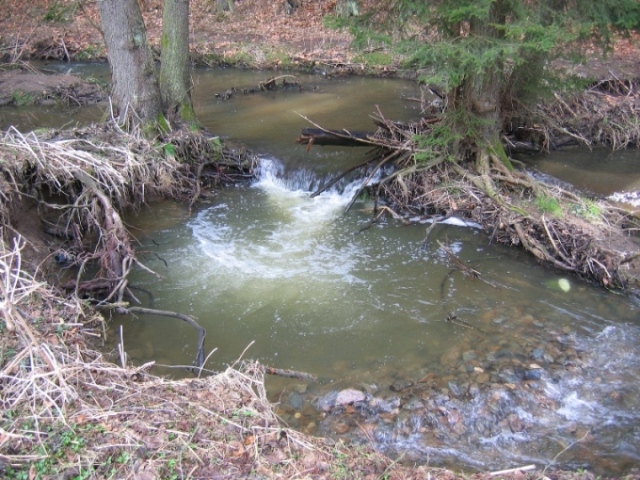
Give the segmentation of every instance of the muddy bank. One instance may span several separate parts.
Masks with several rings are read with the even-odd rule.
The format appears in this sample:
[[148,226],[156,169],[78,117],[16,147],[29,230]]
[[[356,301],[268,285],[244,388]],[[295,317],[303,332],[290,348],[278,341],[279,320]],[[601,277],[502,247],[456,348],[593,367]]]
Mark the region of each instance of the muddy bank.
[[106,99],[107,93],[103,87],[97,84],[72,75],[45,74],[32,69],[28,71],[16,69],[0,72],[0,106],[53,105],[89,105],[99,103]]

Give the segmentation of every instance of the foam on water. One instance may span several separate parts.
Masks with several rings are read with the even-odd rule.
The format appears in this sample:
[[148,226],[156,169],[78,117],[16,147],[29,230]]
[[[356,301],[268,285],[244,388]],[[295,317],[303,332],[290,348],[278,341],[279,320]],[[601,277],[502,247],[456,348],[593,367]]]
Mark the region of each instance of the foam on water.
[[335,218],[340,215],[359,186],[355,181],[340,192],[332,190],[311,198],[310,192],[302,186],[310,181],[303,174],[293,179],[283,179],[279,163],[272,159],[261,159],[259,180],[252,186],[263,193],[264,205],[251,205],[247,209],[265,210],[271,220],[264,225],[248,211],[249,226],[230,227],[226,221],[227,207],[223,205],[202,211],[192,223],[194,234],[203,250],[220,269],[232,269],[235,276],[257,277],[271,279],[322,274],[334,280],[339,279],[355,281],[350,275],[355,253],[351,245],[345,245],[337,249],[326,245],[323,236],[332,236],[331,226]]
[[[591,302],[582,303],[579,284],[566,293],[545,288],[549,280],[535,269],[507,271],[493,267],[510,259],[487,254],[482,270],[490,279],[492,274],[509,288],[498,289],[450,274],[448,255],[436,247],[427,252],[420,248],[424,227],[415,228],[416,236],[395,238],[393,224],[384,229],[376,226],[363,235],[354,234],[371,215],[359,217],[355,210],[347,218],[342,214],[361,184],[354,180],[312,198],[310,193],[319,186],[315,176],[306,171],[286,172],[275,159],[262,158],[259,179],[249,188],[229,189],[218,193],[215,202],[187,221],[190,232],[179,240],[180,252],[172,257],[184,263],[179,288],[208,300],[201,318],[216,310],[210,326],[213,338],[222,338],[228,344],[241,335],[257,338],[258,357],[283,359],[289,349],[304,353],[282,366],[314,371],[348,365],[331,379],[349,382],[378,375],[375,369],[415,381],[428,370],[448,379],[419,401],[424,405],[418,410],[400,408],[397,421],[370,426],[378,448],[412,461],[445,461],[485,469],[500,469],[505,462],[547,464],[563,449],[589,431],[590,457],[583,461],[584,451],[569,449],[559,461],[562,465],[588,466],[613,452],[623,461],[639,462],[640,416],[638,409],[640,366],[640,326],[616,323],[620,310],[599,309]],[[460,318],[480,323],[487,335],[444,322],[441,292]],[[525,383],[514,368],[528,368],[533,362],[542,365],[540,380]],[[466,260],[469,240],[463,236],[447,241],[454,254]],[[490,379],[480,381],[470,368],[474,360],[463,360],[468,349]],[[456,363],[447,363],[446,352],[462,344]],[[306,359],[315,356],[327,365],[318,365]],[[285,334],[296,335],[287,344]],[[395,228],[410,233],[411,228]]]
[[634,207],[640,207],[640,191],[631,191],[627,192],[616,192],[607,197],[610,200],[616,202],[625,203],[630,205]]

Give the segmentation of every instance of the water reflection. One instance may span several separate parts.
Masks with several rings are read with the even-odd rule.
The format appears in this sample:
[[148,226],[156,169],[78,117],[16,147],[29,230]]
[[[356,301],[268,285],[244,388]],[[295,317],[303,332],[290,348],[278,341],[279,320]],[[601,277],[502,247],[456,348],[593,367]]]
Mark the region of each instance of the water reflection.
[[529,167],[573,185],[582,190],[601,196],[609,196],[617,192],[640,192],[640,152],[637,148],[613,152],[603,148],[592,150],[582,147],[574,147],[532,157],[526,157],[522,158]]

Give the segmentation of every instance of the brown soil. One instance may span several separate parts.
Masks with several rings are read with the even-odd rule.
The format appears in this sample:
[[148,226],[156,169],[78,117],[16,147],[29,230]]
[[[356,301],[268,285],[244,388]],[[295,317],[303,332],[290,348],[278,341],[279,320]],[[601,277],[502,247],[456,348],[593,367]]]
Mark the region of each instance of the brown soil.
[[[260,0],[235,0],[234,12],[216,13],[214,0],[191,0],[191,50],[195,61],[207,61],[207,55],[215,54],[218,59],[231,58],[240,51],[254,53],[256,62],[265,66],[278,67],[278,61],[267,62],[264,57],[270,52],[281,52],[292,60],[318,62],[334,65],[353,61],[354,51],[350,49],[351,34],[326,28],[323,23],[324,17],[334,11],[336,0],[299,1],[300,5],[290,16],[285,14],[284,1]],[[95,2],[36,0],[26,3],[20,0],[4,0],[0,21],[0,45],[4,61],[17,62],[21,60],[40,59],[72,60],[107,59],[99,25],[99,17]],[[604,56],[597,50],[589,51],[587,62],[563,66],[586,78],[640,78],[640,35],[634,34],[627,38],[620,38],[611,52]],[[141,0],[150,43],[158,50],[161,29],[161,0]],[[377,3],[373,0],[359,0],[363,10]]]
[[[224,58],[249,45],[258,50],[281,49],[303,58],[330,61],[348,61],[350,36],[324,27],[322,18],[333,11],[335,0],[306,1],[290,15],[284,13],[284,2],[236,0],[233,12],[215,13],[215,2],[208,0],[191,0],[191,46],[195,56],[207,53],[215,53]],[[36,0],[26,5],[18,0],[4,1],[0,28],[3,34],[0,38],[5,59],[13,61],[34,59],[67,59],[106,58],[100,30],[96,3],[74,6],[79,2]],[[161,30],[161,0],[141,0],[147,30],[147,35],[152,46],[158,47]],[[373,3],[368,0],[363,4]]]
[[[191,0],[191,51],[194,62],[206,64],[230,63],[255,68],[310,68],[316,65],[353,73],[371,72],[387,75],[396,71],[397,65],[369,69],[368,64],[354,63],[355,53],[350,47],[352,37],[349,33],[326,28],[323,23],[325,16],[334,12],[336,0],[302,1],[290,16],[284,12],[284,2],[236,0],[233,12],[217,12],[213,0]],[[6,0],[3,4],[0,26],[0,47],[4,61],[15,65],[28,60],[93,60],[106,61],[106,52],[99,26],[100,22],[95,2],[86,4],[70,0],[56,1],[36,0],[26,5],[18,0]],[[20,70],[0,75],[0,106],[23,101],[22,94],[33,95],[32,102],[38,103],[62,99],[74,103],[93,103],[103,98],[104,92],[96,85],[68,75],[37,76],[35,71]],[[627,79],[640,78],[640,34],[618,40],[613,50],[605,55],[595,49],[589,52],[587,61],[577,64],[561,64],[557,65],[585,78],[602,79]],[[149,40],[153,48],[158,52],[161,33],[161,0],[143,0],[141,3]],[[360,0],[363,10],[375,1]]]
[[82,105],[99,102],[104,96],[103,89],[97,84],[88,82],[72,75],[48,75],[38,72],[25,71],[20,69],[13,69],[0,73],[0,106],[28,104],[44,104],[62,101],[66,103]]

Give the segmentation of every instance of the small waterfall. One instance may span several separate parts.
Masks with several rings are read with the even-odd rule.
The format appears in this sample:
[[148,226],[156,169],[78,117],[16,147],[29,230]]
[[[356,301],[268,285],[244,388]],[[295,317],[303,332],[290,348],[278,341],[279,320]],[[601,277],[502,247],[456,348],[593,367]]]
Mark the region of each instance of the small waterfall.
[[303,277],[306,284],[309,275],[315,274],[314,280],[326,279],[333,281],[348,274],[357,255],[350,244],[338,246],[341,233],[336,227],[336,222],[342,215],[343,210],[359,187],[357,181],[347,185],[342,191],[332,189],[312,198],[307,187],[316,181],[310,172],[299,171],[287,177],[281,164],[275,159],[263,158],[260,163],[259,177],[252,187],[255,192],[253,203],[240,209],[234,207],[234,215],[239,216],[245,220],[230,222],[227,215],[228,205],[224,204],[201,212],[192,223],[194,233],[205,253],[222,268],[231,268],[236,279],[246,276],[249,281],[259,277],[269,279]]
[[[308,196],[320,188],[327,182],[331,181],[330,177],[319,178],[314,172],[304,169],[299,169],[292,171],[286,171],[284,165],[277,159],[270,157],[262,157],[259,162],[258,173],[258,180],[254,186],[271,192],[279,190]],[[357,178],[355,179],[341,179],[325,193],[318,196],[322,199],[321,203],[328,202],[332,205],[346,206],[362,185],[363,179]],[[376,177],[370,182],[374,185],[380,177]]]

